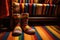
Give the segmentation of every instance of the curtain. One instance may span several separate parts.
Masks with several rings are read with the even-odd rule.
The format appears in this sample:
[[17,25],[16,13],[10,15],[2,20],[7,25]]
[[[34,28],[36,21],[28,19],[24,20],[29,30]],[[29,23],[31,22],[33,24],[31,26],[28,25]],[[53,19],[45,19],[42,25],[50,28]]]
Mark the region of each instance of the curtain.
[[8,16],[9,16],[9,11],[8,0],[0,0],[0,18],[4,18]]

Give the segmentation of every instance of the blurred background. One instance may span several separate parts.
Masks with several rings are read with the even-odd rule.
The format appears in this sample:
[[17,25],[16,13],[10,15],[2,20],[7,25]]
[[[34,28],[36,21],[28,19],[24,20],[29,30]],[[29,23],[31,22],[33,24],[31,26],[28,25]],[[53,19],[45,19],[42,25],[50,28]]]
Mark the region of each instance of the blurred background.
[[[0,0],[0,40],[60,40],[60,0]],[[26,34],[23,32],[21,36],[15,37],[12,36],[12,32],[11,32],[14,28],[14,19],[12,17],[12,2],[16,2],[20,4],[19,7],[20,5],[20,13],[29,13],[29,25],[36,30],[36,31],[35,35],[30,35]]]

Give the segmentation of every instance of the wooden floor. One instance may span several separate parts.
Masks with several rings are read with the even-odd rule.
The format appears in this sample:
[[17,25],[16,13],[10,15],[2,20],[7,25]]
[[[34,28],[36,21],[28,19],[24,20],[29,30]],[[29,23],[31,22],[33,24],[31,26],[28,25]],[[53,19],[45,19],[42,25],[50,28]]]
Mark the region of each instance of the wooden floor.
[[36,31],[34,35],[29,35],[23,32],[22,35],[18,36],[13,37],[15,36],[12,36],[12,32],[4,32],[0,33],[0,40],[60,40],[60,26],[54,25],[55,26],[51,25],[48,25],[50,26],[47,25],[43,26],[30,26],[36,30]]

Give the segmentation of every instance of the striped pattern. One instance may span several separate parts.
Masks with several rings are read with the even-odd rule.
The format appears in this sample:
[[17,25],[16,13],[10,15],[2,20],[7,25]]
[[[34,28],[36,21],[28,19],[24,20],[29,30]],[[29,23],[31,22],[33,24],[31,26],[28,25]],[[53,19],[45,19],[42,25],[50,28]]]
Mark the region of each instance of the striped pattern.
[[[0,38],[1,36],[0,40],[60,40],[60,27],[59,26],[55,26],[49,25],[51,26],[44,25],[46,26],[32,26],[32,29],[33,27],[36,31],[34,35],[29,35],[23,32],[22,35],[18,36],[13,37],[15,36],[12,36],[12,32],[4,32],[0,34]],[[58,28],[59,28],[59,29],[58,30]]]
[[[40,16],[38,17],[45,16],[51,16],[49,17],[54,16],[54,17],[57,16],[56,9],[57,11],[57,6],[56,8],[57,5],[51,3],[51,2],[49,4],[49,1],[50,1],[52,0],[47,0],[46,1],[48,4],[43,3],[45,4],[38,3],[39,0],[29,0],[29,4],[28,2],[26,3],[27,0],[20,0],[21,1],[20,4],[21,5],[20,8],[20,12],[23,13],[29,13],[30,17],[31,15],[34,16]],[[17,1],[19,2],[19,0]]]
[[56,9],[57,11],[57,5],[51,4],[39,4],[33,3],[35,4],[25,3],[21,3],[20,6],[20,12],[24,13],[28,13],[33,16],[34,15],[35,16],[39,16],[37,15],[42,16],[50,16],[50,17],[54,16],[54,17],[58,15]]
[[52,4],[52,3],[56,4],[60,1],[58,0],[12,0],[14,1],[22,3],[47,3]]
[[[17,2],[21,4],[22,3],[24,5],[26,3],[34,4],[35,3],[35,4],[49,4],[49,6],[44,6],[43,10],[41,11],[42,13],[41,12],[42,16],[59,16],[59,13],[60,12],[59,9],[60,9],[60,6],[59,5],[56,5],[56,6],[51,6],[51,4],[54,4],[55,5],[55,4],[59,4],[60,3],[60,0],[2,0],[0,1],[1,5],[0,8],[1,10],[0,10],[0,18],[4,18],[4,17],[9,16],[11,15],[11,12],[12,10],[11,10],[11,5],[12,4],[11,1],[13,2]],[[23,6],[22,7],[20,9],[22,9],[19,11],[24,12],[24,9],[25,7]],[[34,8],[32,9],[32,7],[30,8],[35,11],[36,8]],[[33,12],[33,15],[35,15],[36,16],[36,14]],[[31,11],[29,6],[29,10]],[[25,5],[26,7],[27,5]],[[47,11],[48,9],[49,11]],[[39,13],[36,13],[39,14]],[[41,16],[41,15],[38,15]],[[22,7],[24,7],[22,8]],[[44,11],[44,10],[46,10]],[[49,13],[47,14],[47,13]],[[34,7],[34,6],[33,6]],[[42,6],[43,7],[43,6]],[[38,8],[37,8],[38,9]],[[40,8],[41,9],[41,8]],[[28,10],[28,9],[27,10]],[[22,10],[22,11],[21,10]],[[40,10],[39,10],[40,11]],[[38,12],[38,11],[37,11]],[[32,13],[31,14],[32,14]],[[57,15],[58,14],[58,15]]]
[[51,3],[56,4],[60,1],[58,0],[12,0],[15,1],[22,3],[44,3],[53,4]]

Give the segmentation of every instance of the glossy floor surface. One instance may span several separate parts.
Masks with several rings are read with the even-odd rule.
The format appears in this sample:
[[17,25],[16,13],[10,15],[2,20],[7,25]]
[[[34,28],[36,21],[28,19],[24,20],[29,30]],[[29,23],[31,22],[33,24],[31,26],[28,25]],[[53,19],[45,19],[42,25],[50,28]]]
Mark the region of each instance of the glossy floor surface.
[[30,26],[36,30],[36,31],[34,35],[29,35],[23,32],[22,35],[18,36],[12,36],[12,31],[10,32],[4,32],[0,33],[0,40],[60,40],[60,26],[54,25],[48,25],[50,26],[47,25],[43,26]]

